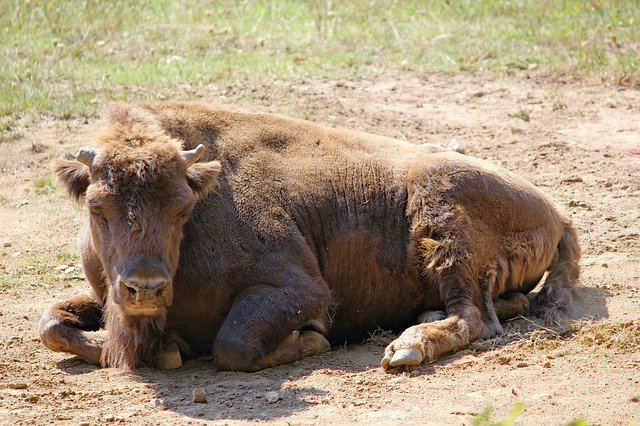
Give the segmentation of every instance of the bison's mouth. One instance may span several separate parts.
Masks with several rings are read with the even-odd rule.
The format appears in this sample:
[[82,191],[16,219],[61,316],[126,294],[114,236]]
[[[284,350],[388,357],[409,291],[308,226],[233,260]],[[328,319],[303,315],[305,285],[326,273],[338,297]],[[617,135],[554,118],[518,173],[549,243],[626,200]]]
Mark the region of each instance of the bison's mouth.
[[160,316],[166,312],[166,307],[149,306],[145,306],[126,304],[119,304],[127,316],[146,316],[151,317]]

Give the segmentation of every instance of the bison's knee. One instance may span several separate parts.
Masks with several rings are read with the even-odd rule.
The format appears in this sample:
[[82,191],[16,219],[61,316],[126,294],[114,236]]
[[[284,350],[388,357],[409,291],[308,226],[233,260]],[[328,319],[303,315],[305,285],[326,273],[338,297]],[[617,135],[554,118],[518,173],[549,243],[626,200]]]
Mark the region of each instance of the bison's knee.
[[68,333],[68,328],[61,323],[57,311],[56,306],[52,306],[43,313],[40,320],[39,329],[40,341],[49,349],[56,352],[69,352],[68,338],[65,337]]
[[260,368],[250,368],[261,355],[258,349],[250,346],[236,336],[228,336],[223,333],[219,333],[214,342],[213,352],[214,364],[219,370],[234,371],[255,371]]
[[251,372],[266,368],[289,363],[311,356],[320,354],[330,349],[329,341],[321,334],[310,330],[304,330],[293,332],[282,341],[275,350],[267,354],[261,353],[259,349],[243,343],[235,339],[217,339],[214,345],[214,363],[219,370],[242,371]]
[[89,297],[82,295],[65,302],[55,304],[46,309],[40,318],[39,331],[40,338],[44,346],[55,352],[67,352],[78,356],[94,364],[99,364],[104,342],[104,333],[99,331],[101,312],[96,302]]

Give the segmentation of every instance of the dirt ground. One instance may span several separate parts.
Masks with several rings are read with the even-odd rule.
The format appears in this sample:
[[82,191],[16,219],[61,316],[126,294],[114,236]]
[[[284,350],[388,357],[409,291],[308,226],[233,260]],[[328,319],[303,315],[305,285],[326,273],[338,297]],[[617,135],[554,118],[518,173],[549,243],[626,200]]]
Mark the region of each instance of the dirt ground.
[[[75,248],[76,234],[86,213],[67,199],[59,188],[51,191],[33,186],[36,180],[49,175],[50,159],[72,155],[97,125],[94,119],[57,120],[43,119],[22,129],[23,139],[0,142],[0,273],[5,277],[0,290],[0,424],[199,424],[203,423],[336,424],[471,424],[474,415],[492,406],[492,419],[502,419],[520,401],[525,408],[516,421],[523,424],[564,424],[576,418],[586,418],[590,424],[640,424],[640,90],[572,84],[514,77],[432,75],[421,79],[381,79],[372,81],[274,82],[254,87],[238,84],[199,94],[203,97],[412,141],[446,146],[454,136],[470,155],[486,158],[524,176],[547,192],[576,222],[583,246],[582,275],[576,319],[583,320],[569,330],[537,329],[533,320],[522,319],[508,323],[504,336],[486,341],[411,371],[393,374],[383,372],[378,365],[388,336],[381,334],[362,344],[334,348],[328,354],[251,374],[214,371],[209,358],[189,361],[179,370],[168,372],[142,369],[134,374],[113,369],[99,369],[69,355],[50,352],[41,345],[37,332],[39,315],[47,305],[86,289]],[[202,387],[209,402],[202,404],[192,402],[193,387]]]

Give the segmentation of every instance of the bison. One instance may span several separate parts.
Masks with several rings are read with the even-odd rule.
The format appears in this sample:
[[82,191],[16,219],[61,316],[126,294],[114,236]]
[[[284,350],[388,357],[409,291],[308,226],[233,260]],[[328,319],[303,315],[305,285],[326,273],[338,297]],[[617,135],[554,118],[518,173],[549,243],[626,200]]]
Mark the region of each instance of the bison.
[[[354,131],[330,128],[307,121],[213,105],[188,103],[113,105],[106,113],[106,124],[87,147],[80,148],[74,161],[56,161],[54,171],[73,199],[83,200],[89,214],[79,239],[82,264],[92,291],[53,305],[43,313],[40,324],[40,339],[50,349],[74,354],[98,365],[133,369],[142,364],[170,368],[178,367],[183,357],[212,355],[215,367],[222,370],[254,371],[319,354],[336,344],[361,340],[377,328],[403,331],[386,349],[381,364],[384,369],[425,363],[476,340],[502,333],[500,321],[530,312],[552,323],[564,320],[572,309],[573,289],[578,279],[580,250],[573,224],[539,189],[511,172],[477,158]],[[540,291],[530,293],[541,282]]]

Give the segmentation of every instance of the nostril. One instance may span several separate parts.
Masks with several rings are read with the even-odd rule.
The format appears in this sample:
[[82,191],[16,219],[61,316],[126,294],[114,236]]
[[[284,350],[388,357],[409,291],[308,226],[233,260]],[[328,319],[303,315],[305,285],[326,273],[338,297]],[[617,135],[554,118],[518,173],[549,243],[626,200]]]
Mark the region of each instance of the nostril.
[[155,293],[156,297],[165,297],[169,288],[169,283],[165,281],[166,282],[161,282],[157,285]]
[[137,291],[137,289],[136,288],[125,283],[124,284],[124,285],[128,292],[128,294],[130,297],[134,297],[136,295]]

